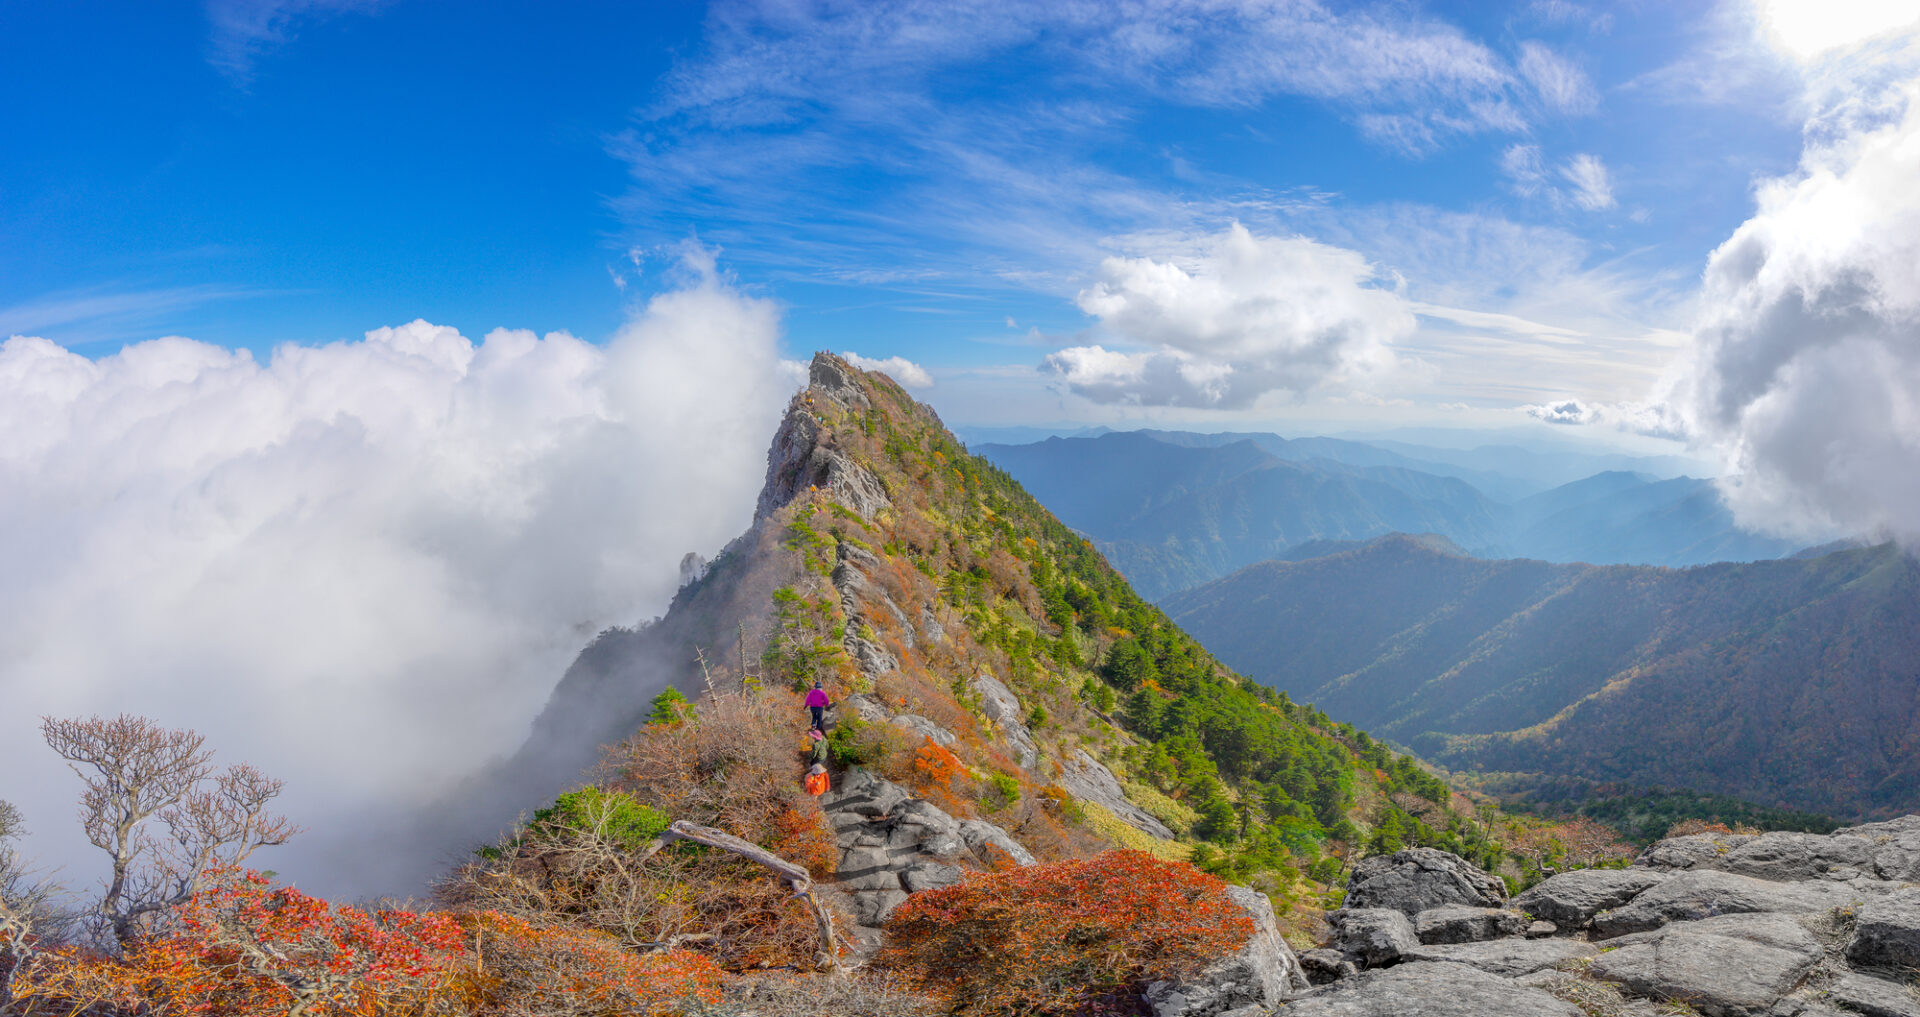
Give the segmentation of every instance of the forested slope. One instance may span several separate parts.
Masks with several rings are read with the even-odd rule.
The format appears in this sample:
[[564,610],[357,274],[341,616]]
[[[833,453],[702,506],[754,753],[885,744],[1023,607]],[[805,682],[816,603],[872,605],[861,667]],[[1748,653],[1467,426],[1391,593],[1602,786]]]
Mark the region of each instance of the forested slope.
[[1245,673],[1452,765],[1489,770],[1533,771],[1715,791],[1766,803],[1846,816],[1890,815],[1920,806],[1920,568],[1894,545],[1849,549],[1815,558],[1672,569],[1479,560],[1437,549],[1431,542],[1393,536],[1317,560],[1264,563],[1169,599],[1169,613]]

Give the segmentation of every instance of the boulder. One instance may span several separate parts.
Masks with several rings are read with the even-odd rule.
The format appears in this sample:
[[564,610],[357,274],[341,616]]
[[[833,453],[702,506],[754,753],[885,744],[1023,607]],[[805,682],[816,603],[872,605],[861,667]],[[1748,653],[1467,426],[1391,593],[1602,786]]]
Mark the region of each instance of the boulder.
[[1179,982],[1157,981],[1150,984],[1145,996],[1156,1017],[1222,1017],[1250,1006],[1259,1008],[1274,1007],[1308,988],[1308,979],[1300,961],[1281,937],[1269,898],[1242,885],[1227,887],[1227,897],[1253,920],[1255,932],[1237,953],[1207,967],[1196,976]]
[[1920,969],[1920,890],[1902,890],[1880,900],[1866,904],[1857,913],[1854,935],[1847,948],[1849,962],[1859,966]]
[[1652,932],[1629,935],[1607,944],[1608,949],[1595,958],[1587,970],[1590,977],[1616,983],[1634,995],[1684,1000],[1707,1017],[1753,1017],[1766,1012],[1797,987],[1823,955],[1823,945],[1813,934],[1786,915],[1757,913],[1725,915],[1672,924]]
[[1872,859],[1873,875],[1880,879],[1896,882],[1920,882],[1920,815],[1910,815],[1882,822],[1865,824],[1836,831],[1834,836],[1858,836],[1869,842]]
[[982,673],[973,678],[972,687],[980,699],[982,713],[997,726],[1014,757],[1022,768],[1033,769],[1039,760],[1038,748],[1026,724],[1019,700],[1008,687],[989,675]]
[[1447,906],[1420,912],[1413,921],[1416,936],[1422,944],[1447,944],[1476,942],[1521,934],[1526,930],[1527,920],[1517,912],[1502,909]]
[[1536,920],[1529,924],[1524,933],[1525,937],[1529,939],[1537,939],[1555,936],[1559,931],[1558,925],[1550,921]]
[[1666,874],[1642,869],[1615,870],[1587,869],[1573,871],[1554,876],[1515,897],[1510,904],[1514,908],[1553,923],[1560,928],[1575,930],[1586,928],[1597,912],[1618,907],[1666,879]]
[[1920,1017],[1920,992],[1915,986],[1856,973],[1846,973],[1827,988],[1826,999],[1849,1011],[1874,1017]]
[[1298,958],[1310,984],[1323,985],[1357,973],[1357,968],[1347,956],[1335,950],[1324,947],[1299,953]]
[[1750,913],[1806,914],[1849,902],[1853,895],[1847,885],[1818,882],[1779,883],[1713,870],[1691,870],[1676,873],[1634,897],[1626,906],[1596,915],[1591,923],[1596,936],[1606,938],[1656,929],[1673,921],[1690,921],[1720,915]]
[[1364,909],[1345,909],[1334,914],[1334,922],[1336,927],[1335,948],[1354,959],[1363,967],[1383,967],[1397,962],[1403,954],[1419,945],[1411,923],[1405,914],[1390,908],[1368,908]]
[[1076,798],[1099,805],[1133,827],[1161,839],[1173,839],[1172,831],[1156,818],[1126,798],[1119,782],[1111,771],[1082,748],[1062,766],[1058,783]]
[[1599,948],[1593,944],[1569,939],[1506,939],[1493,941],[1417,946],[1401,956],[1404,963],[1441,961],[1464,964],[1496,975],[1514,977],[1550,968],[1565,961],[1598,955]]
[[1359,909],[1392,908],[1409,917],[1444,905],[1463,905],[1473,907],[1498,907],[1505,900],[1505,888],[1501,881],[1454,854],[1431,848],[1412,848],[1389,855],[1370,856],[1359,863],[1349,881],[1346,906]]
[[961,835],[975,856],[990,865],[1002,854],[1020,866],[1035,865],[1035,858],[999,826],[980,820],[968,820],[958,824]]
[[1543,991],[1462,964],[1429,962],[1405,964],[1344,979],[1292,1003],[1279,1013],[1285,1017],[1586,1017],[1580,1009]]

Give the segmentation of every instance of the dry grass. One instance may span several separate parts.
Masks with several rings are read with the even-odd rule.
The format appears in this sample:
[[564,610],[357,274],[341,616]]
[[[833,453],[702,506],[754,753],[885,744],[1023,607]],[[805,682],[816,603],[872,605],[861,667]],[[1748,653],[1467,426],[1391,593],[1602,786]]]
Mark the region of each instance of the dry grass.
[[723,981],[723,1002],[717,1007],[689,1012],[689,1017],[924,1017],[945,1013],[945,1008],[932,998],[907,990],[890,976],[877,972],[862,971],[843,981],[828,977],[775,972],[730,976]]

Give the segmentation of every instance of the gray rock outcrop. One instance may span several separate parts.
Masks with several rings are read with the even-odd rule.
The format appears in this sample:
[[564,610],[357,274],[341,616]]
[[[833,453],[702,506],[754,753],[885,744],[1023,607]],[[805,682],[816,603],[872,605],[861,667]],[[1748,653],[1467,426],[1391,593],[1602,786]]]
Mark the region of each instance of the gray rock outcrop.
[[1161,839],[1172,839],[1173,833],[1163,823],[1126,798],[1118,780],[1111,771],[1082,748],[1063,764],[1059,784],[1077,798],[1100,805],[1131,826]]
[[1421,912],[1412,919],[1416,935],[1421,944],[1449,944],[1485,941],[1525,933],[1528,922],[1522,915],[1514,911],[1492,908],[1478,908],[1450,905]]
[[1309,951],[1300,959],[1317,988],[1279,1012],[1283,1017],[1604,1013],[1654,1015],[1669,1001],[1682,1001],[1704,1017],[1920,1017],[1920,887],[1906,877],[1920,853],[1920,817],[1908,817],[1831,834],[1705,835],[1670,839],[1650,847],[1631,870],[1590,870],[1560,874],[1515,897],[1511,908],[1542,919],[1522,925],[1483,905],[1442,904],[1419,910],[1409,924],[1404,906],[1481,882],[1464,876],[1443,852],[1412,858],[1408,852],[1361,862],[1350,885],[1349,909],[1334,913],[1332,948]]
[[1617,983],[1633,994],[1655,998],[1684,1000],[1707,1017],[1749,1017],[1765,1013],[1800,984],[1823,954],[1822,944],[1811,932],[1786,915],[1757,913],[1725,915],[1674,924],[1655,931],[1627,936],[1608,943],[1609,950],[1594,959],[1587,971],[1594,978]]
[[1664,880],[1666,874],[1642,869],[1616,870],[1595,869],[1574,871],[1554,876],[1515,897],[1511,903],[1512,907],[1553,923],[1560,929],[1575,930],[1586,928],[1596,913],[1618,907]]
[[1363,908],[1339,910],[1333,917],[1335,931],[1334,948],[1354,959],[1361,966],[1370,968],[1388,966],[1398,961],[1403,955],[1420,945],[1411,922],[1405,914],[1393,908]]
[[1350,908],[1392,908],[1411,918],[1421,912],[1448,905],[1489,908],[1503,905],[1506,890],[1500,880],[1456,855],[1433,848],[1413,848],[1387,855],[1370,857],[1360,862],[1350,878],[1345,905]]
[[1510,979],[1457,963],[1433,962],[1402,965],[1342,980],[1288,1005],[1280,1014],[1286,1017],[1537,1017],[1586,1017],[1582,1010],[1539,989],[1523,986]]
[[983,673],[975,676],[971,684],[981,703],[981,712],[996,726],[1014,758],[1022,768],[1033,769],[1039,761],[1038,747],[1026,723],[1019,699],[1006,685],[989,675]]
[[[838,786],[821,797],[821,806],[835,833],[840,852],[835,888],[849,896],[858,925],[870,930],[881,925],[910,893],[952,885],[960,880],[965,867],[987,868],[996,862],[994,851],[1003,852],[1019,864],[1032,864],[1032,856],[999,827],[977,820],[958,821],[938,807],[914,797],[908,790],[858,768],[848,771]],[[856,939],[872,939],[855,930]]]
[[1901,968],[1920,971],[1920,889],[1904,889],[1881,900],[1865,905],[1856,915],[1854,936],[1847,949],[1847,958],[1856,965]]
[[1307,972],[1280,934],[1270,900],[1263,894],[1243,886],[1228,886],[1226,895],[1253,920],[1255,931],[1239,952],[1208,967],[1194,977],[1179,982],[1157,981],[1149,985],[1145,996],[1156,1017],[1222,1017],[1251,1006],[1262,1013],[1308,988]]
[[910,733],[928,739],[941,746],[952,745],[958,738],[954,733],[926,718],[915,714],[898,714],[889,719],[889,723]]

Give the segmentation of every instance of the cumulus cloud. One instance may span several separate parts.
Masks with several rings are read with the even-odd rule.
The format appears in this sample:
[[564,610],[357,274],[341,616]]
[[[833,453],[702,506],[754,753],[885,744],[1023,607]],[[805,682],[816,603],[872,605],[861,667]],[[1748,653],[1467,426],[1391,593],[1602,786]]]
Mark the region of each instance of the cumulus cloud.
[[849,363],[864,370],[883,372],[903,386],[911,388],[926,388],[933,386],[933,378],[922,366],[901,356],[893,356],[882,359],[868,358],[852,352],[844,352],[840,355]]
[[677,559],[688,550],[713,551],[749,523],[769,438],[792,382],[777,356],[778,315],[772,303],[735,293],[697,251],[682,288],[658,295],[603,347],[560,333],[495,330],[478,342],[424,321],[370,331],[363,340],[275,350],[270,360],[178,337],[136,343],[95,362],[42,339],[15,336],[0,346],[0,680],[0,767],[12,776],[5,793],[30,813],[35,853],[81,884],[91,865],[71,821],[75,783],[37,737],[36,717],[130,711],[205,733],[224,761],[249,761],[289,781],[283,804],[310,832],[262,861],[294,880],[335,893],[369,890],[362,869],[391,847],[352,842],[371,812],[407,806],[519,744],[565,666],[597,629],[658,614],[675,590]]
[[1548,423],[1562,425],[1604,425],[1644,436],[1681,440],[1688,437],[1684,422],[1676,418],[1671,407],[1664,403],[1593,403],[1570,397],[1546,403],[1519,407],[1527,416]]
[[1383,287],[1376,271],[1360,254],[1300,237],[1258,237],[1237,223],[1222,233],[1197,240],[1180,253],[1103,259],[1093,284],[1080,292],[1075,302],[1113,337],[1142,350],[1127,353],[1096,345],[1067,348],[1046,357],[1042,366],[1072,391],[1099,402],[1241,408],[1274,391],[1302,392],[1334,378],[1356,378],[1391,365],[1391,344],[1414,331],[1414,314],[1401,294]]
[[1908,81],[1878,102],[1898,115],[1805,151],[1798,173],[1760,186],[1756,213],[1713,253],[1708,263],[1693,354],[1674,384],[1673,400],[1701,439],[1722,446],[1739,474],[1728,486],[1729,501],[1744,520],[1786,532],[1889,530],[1909,540],[1920,539],[1920,82]]

